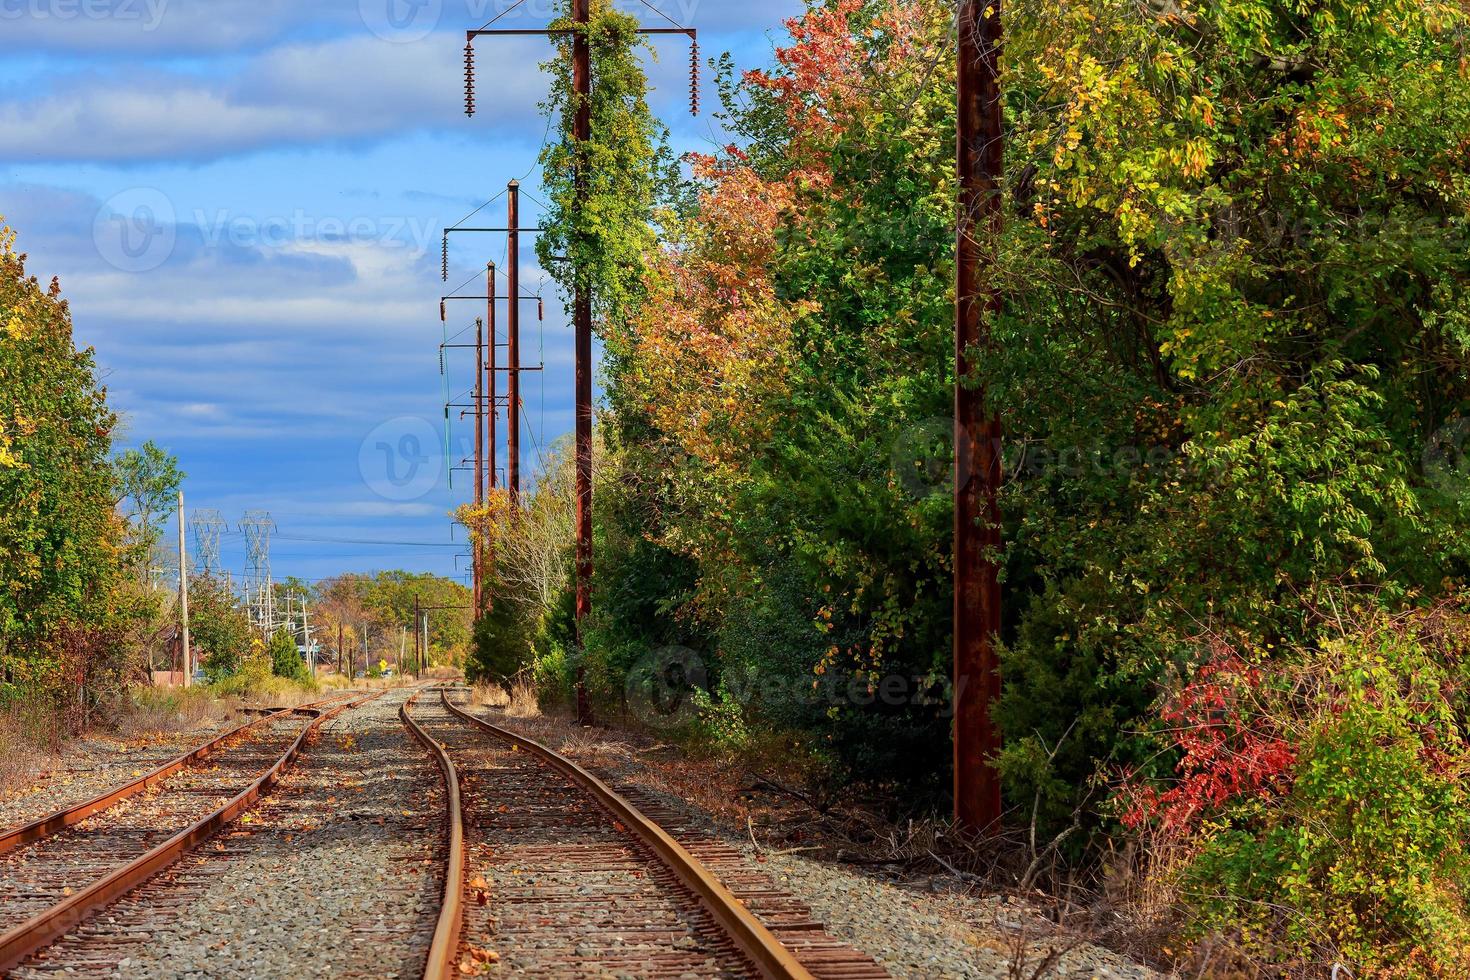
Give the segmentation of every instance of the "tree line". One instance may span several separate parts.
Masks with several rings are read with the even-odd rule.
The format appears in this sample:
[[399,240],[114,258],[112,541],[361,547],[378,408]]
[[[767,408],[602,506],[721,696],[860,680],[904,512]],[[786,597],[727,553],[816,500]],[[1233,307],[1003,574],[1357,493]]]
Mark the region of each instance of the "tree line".
[[[1000,295],[980,378],[1005,423],[1001,769],[1012,814],[1082,868],[1136,844],[1137,871],[1168,896],[1177,962],[1208,954],[1313,973],[1338,962],[1402,976],[1470,972],[1465,642],[1470,373],[1470,26],[1464,6],[1442,0],[1189,3],[1065,0],[1006,5],[1004,222],[993,245]],[[495,678],[527,669],[550,697],[566,697],[579,671],[600,711],[736,753],[777,749],[813,782],[884,790],[899,813],[942,807],[948,781],[955,117],[953,5],[935,0],[811,0],[763,70],[717,63],[727,146],[674,164],[649,106],[632,19],[594,3],[593,173],[588,207],[576,208],[566,58],[552,62],[554,139],[543,160],[551,210],[544,259],[566,288],[588,275],[606,353],[597,474],[596,603],[580,647],[570,620],[566,456],[558,453],[524,520],[497,503],[465,520],[506,564],[476,638],[475,670]]]

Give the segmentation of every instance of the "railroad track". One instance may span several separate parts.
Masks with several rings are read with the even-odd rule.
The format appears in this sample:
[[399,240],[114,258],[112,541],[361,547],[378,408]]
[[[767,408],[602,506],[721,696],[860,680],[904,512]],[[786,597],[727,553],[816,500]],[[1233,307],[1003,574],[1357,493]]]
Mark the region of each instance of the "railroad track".
[[445,777],[449,807],[444,901],[424,977],[433,980],[478,973],[495,963],[517,976],[571,976],[837,978],[853,980],[888,976],[872,959],[828,938],[803,905],[774,888],[767,877],[746,868],[738,851],[712,839],[692,839],[688,848],[612,788],[576,764],[529,739],[493,725],[459,708],[441,689],[439,703],[414,710],[417,693],[399,711],[404,724],[433,752]]
[[0,833],[0,973],[6,973],[60,937],[82,926],[95,912],[142,884],[233,821],[269,790],[315,730],[329,718],[386,693],[367,695],[348,694],[295,708],[273,710],[112,791],[32,823]]

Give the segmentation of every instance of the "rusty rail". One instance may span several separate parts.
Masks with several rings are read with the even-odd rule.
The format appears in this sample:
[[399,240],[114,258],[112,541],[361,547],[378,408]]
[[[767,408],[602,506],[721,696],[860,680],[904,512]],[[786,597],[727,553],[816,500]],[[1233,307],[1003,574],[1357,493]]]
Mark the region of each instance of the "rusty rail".
[[176,861],[191,849],[214,835],[252,805],[276,782],[283,771],[298,755],[307,738],[326,721],[345,711],[387,694],[385,690],[351,701],[345,701],[327,710],[304,706],[290,710],[297,713],[314,713],[315,717],[297,736],[283,755],[263,774],[221,808],[178,833],[135,860],[117,869],[44,912],[0,936],[0,975],[13,969],[24,959],[74,928],[95,911],[127,893]]
[[26,824],[0,832],[0,855],[56,833],[141,792],[208,756],[229,739],[286,714],[319,708],[339,700],[339,696],[293,708],[241,709],[245,711],[262,711],[261,716],[213,738],[188,752],[139,777],[88,800]]
[[499,727],[461,709],[449,700],[447,689],[440,688],[441,700],[450,713],[531,754],[587,791],[618,821],[645,843],[652,851],[696,897],[762,976],[774,980],[814,980],[813,976],[713,873],[676,840],[600,779],[567,758],[526,737]]
[[424,972],[425,980],[449,980],[457,975],[455,959],[463,923],[463,898],[465,871],[464,835],[460,791],[456,770],[446,750],[412,719],[409,709],[420,695],[416,692],[401,706],[399,714],[405,726],[434,756],[444,777],[447,795],[448,825],[448,852],[442,904]]

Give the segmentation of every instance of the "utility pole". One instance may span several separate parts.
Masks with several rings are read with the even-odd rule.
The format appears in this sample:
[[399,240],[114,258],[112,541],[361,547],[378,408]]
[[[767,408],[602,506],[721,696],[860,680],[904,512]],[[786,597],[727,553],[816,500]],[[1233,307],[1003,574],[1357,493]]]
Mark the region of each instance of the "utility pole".
[[[592,323],[591,286],[586,269],[574,270],[573,319],[575,338],[575,368],[576,574],[576,603],[577,643],[581,643],[584,624],[591,607],[593,564],[592,519],[592,432],[593,412]],[[572,28],[546,31],[547,35],[572,35],[573,84],[576,107],[572,134],[576,143],[575,194],[577,211],[584,214],[588,195],[587,150],[591,135],[590,101],[592,90],[589,31],[591,23],[591,0],[571,0]],[[483,28],[467,31],[465,51],[465,113],[473,117],[475,109],[474,39],[494,35],[520,35],[539,32]],[[637,29],[639,35],[684,35],[691,42],[690,77],[690,111],[697,116],[699,111],[697,30],[677,26]],[[591,706],[586,694],[583,671],[579,667],[577,682],[577,719],[585,725],[592,721]],[[519,302],[519,294],[512,292],[512,304]],[[511,371],[511,378],[515,379],[519,371]]]
[[519,468],[520,464],[520,364],[519,341],[519,308],[521,300],[519,281],[519,181],[512,180],[507,184],[508,208],[508,309],[507,332],[508,366],[507,480],[512,516],[519,506],[520,484]]
[[[484,364],[485,320],[476,318],[476,362],[474,403],[475,433],[473,492],[474,506],[478,511],[485,503],[484,465],[484,445],[485,435],[484,417],[485,377]],[[475,543],[472,555],[473,599],[476,609],[482,608],[481,547]]]
[[414,621],[415,643],[415,662],[422,663],[423,659],[420,641],[420,632],[419,625],[422,614],[421,609],[421,601],[418,595],[414,596]]
[[184,496],[182,488],[178,492],[179,579],[181,634],[181,654],[184,688],[191,686],[192,675],[189,624],[187,563],[185,525]]
[[[487,496],[492,495],[497,485],[496,465],[498,454],[498,430],[497,401],[498,391],[497,368],[498,358],[495,326],[496,320],[496,265],[492,262],[487,265],[487,289],[489,336],[489,356],[486,367],[488,398],[483,410],[488,417],[489,429],[489,453],[487,463]],[[482,573],[482,584],[475,606],[475,617],[479,616],[486,607],[488,598],[485,592]],[[493,559],[481,540],[476,550],[483,567],[487,567]]]
[[306,597],[302,597],[302,618],[304,639],[307,656],[313,680],[317,675],[317,660],[314,649],[309,621],[309,612]]
[[1001,624],[1001,598],[999,582],[1000,516],[997,495],[1001,479],[1001,421],[987,403],[987,391],[975,377],[977,364],[992,344],[990,317],[1001,309],[1001,296],[995,284],[995,250],[1002,227],[1003,129],[998,63],[1002,40],[1000,0],[961,0],[958,21],[958,135],[957,158],[959,185],[957,253],[954,546],[954,732],[954,813],[958,825],[972,832],[995,833],[1000,829],[1001,797],[999,777],[990,760],[1002,743],[991,713],[1001,689],[996,650]]
[[484,410],[488,418],[489,430],[488,478],[486,482],[489,491],[493,491],[497,485],[496,465],[498,454],[498,416],[496,403],[498,396],[497,365],[498,360],[495,324],[496,320],[495,304],[497,299],[495,274],[497,266],[492,262],[487,265],[488,334],[490,355],[486,365],[486,387],[488,398]]
[[[582,646],[585,621],[591,610],[592,577],[594,572],[592,525],[592,317],[590,287],[587,270],[579,269],[574,271],[575,395],[576,596],[575,615],[578,646]],[[575,102],[574,137],[577,147],[574,191],[579,218],[584,211],[588,194],[587,147],[590,141],[590,114],[591,80],[588,28],[590,24],[590,0],[573,0],[572,6],[576,32],[573,39],[573,85]],[[592,724],[593,716],[585,682],[585,668],[579,663],[576,673],[576,709],[578,722],[583,725]]]

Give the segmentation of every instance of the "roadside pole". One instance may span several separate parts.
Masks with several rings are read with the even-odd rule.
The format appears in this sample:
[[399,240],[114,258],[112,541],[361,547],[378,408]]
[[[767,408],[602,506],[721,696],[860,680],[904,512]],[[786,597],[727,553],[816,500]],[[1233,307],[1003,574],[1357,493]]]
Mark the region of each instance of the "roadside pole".
[[183,687],[190,687],[192,682],[192,672],[189,624],[187,563],[185,528],[184,495],[181,488],[178,492],[179,577],[181,633],[181,655],[183,674]]

